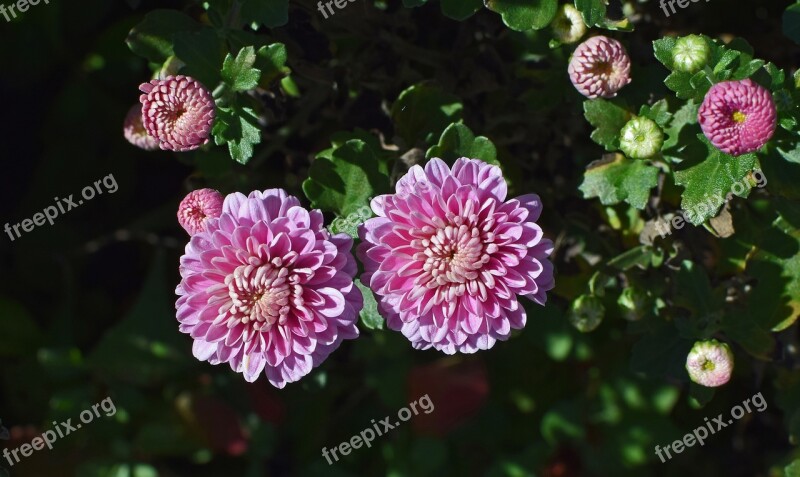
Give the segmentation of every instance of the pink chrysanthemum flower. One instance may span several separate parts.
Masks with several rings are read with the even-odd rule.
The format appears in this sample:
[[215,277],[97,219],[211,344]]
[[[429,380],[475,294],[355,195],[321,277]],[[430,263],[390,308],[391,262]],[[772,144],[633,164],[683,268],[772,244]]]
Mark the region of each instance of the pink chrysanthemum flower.
[[686,368],[692,381],[701,385],[708,387],[718,387],[724,385],[729,381],[734,368],[734,357],[728,345],[712,339],[707,341],[700,341],[696,342],[687,357]]
[[133,105],[130,109],[125,117],[123,131],[124,137],[132,144],[144,150],[151,151],[159,149],[159,141],[148,134],[143,125],[142,118],[141,105]]
[[181,202],[178,209],[177,217],[180,224],[189,235],[193,235],[206,230],[206,225],[209,219],[218,218],[222,212],[224,198],[218,191],[206,188],[190,192]]
[[631,82],[630,73],[630,59],[623,45],[617,40],[603,36],[595,36],[580,44],[575,51],[569,64],[568,70],[570,78],[574,86],[581,94],[589,98],[613,98],[621,88]]
[[180,331],[194,338],[193,352],[196,358],[215,364],[227,362],[234,371],[243,373],[246,380],[253,383],[263,371],[274,386],[280,388],[305,376],[345,340],[358,337],[357,316],[363,305],[362,295],[353,281],[357,268],[351,249],[353,241],[347,234],[330,235],[323,226],[323,216],[319,210],[308,211],[301,206],[299,200],[279,188],[260,192],[253,192],[247,197],[239,193],[230,194],[225,199],[221,217],[208,220],[206,230],[192,236],[181,259],[180,271],[182,280],[175,292],[180,296],[176,304]]
[[413,166],[397,184],[395,194],[377,196],[370,205],[378,217],[367,220],[359,231],[362,241],[357,251],[366,268],[361,280],[379,296],[380,309],[391,329],[401,331],[417,349],[435,348],[448,354],[459,352],[469,353],[492,347],[497,340],[507,340],[512,329],[522,329],[526,321],[526,313],[516,297],[521,294],[540,304],[546,301],[546,291],[554,287],[553,266],[547,258],[553,250],[552,241],[543,238],[542,229],[535,223],[542,209],[539,197],[533,194],[506,201],[507,186],[499,168],[474,159],[459,158],[451,169],[441,160],[435,157],[425,167]]
[[193,150],[208,142],[215,115],[215,105],[211,92],[199,82],[190,77],[178,75],[150,81],[139,86],[143,93],[140,97],[142,118],[146,132],[160,141],[160,147],[165,150],[184,151]]
[[698,113],[698,120],[705,135],[713,145],[725,153],[736,156],[758,150],[768,142],[774,133],[777,122],[777,111],[770,92],[765,88],[749,79],[738,81],[727,81],[716,84],[707,93]]

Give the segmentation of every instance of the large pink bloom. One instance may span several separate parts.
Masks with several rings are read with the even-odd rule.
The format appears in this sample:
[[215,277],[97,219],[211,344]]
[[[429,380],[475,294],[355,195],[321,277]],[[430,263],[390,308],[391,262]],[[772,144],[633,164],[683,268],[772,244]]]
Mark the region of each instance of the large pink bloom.
[[176,305],[180,331],[194,338],[193,352],[196,358],[217,364],[225,362],[252,383],[264,370],[271,384],[280,388],[303,377],[323,361],[343,340],[358,337],[357,316],[363,305],[362,296],[352,281],[358,268],[351,253],[352,239],[344,233],[332,236],[323,227],[323,216],[319,210],[308,211],[300,206],[299,200],[279,188],[260,192],[253,192],[247,197],[239,193],[230,194],[225,199],[221,216],[207,220],[206,229],[192,236],[181,259],[180,272],[183,279],[175,291],[179,296]]
[[214,100],[210,91],[198,81],[190,77],[179,75],[151,81],[140,85],[140,89],[144,94],[140,95],[142,121],[148,134],[160,141],[159,145],[163,150],[188,151],[196,149],[208,142],[216,113]]
[[568,68],[569,77],[576,89],[583,95],[592,99],[601,97],[606,98],[614,97],[620,89],[631,82],[630,72],[631,66],[629,57],[623,45],[617,40],[600,35],[590,38],[579,45],[576,49],[570,61]]
[[774,133],[777,122],[777,111],[770,92],[765,88],[749,79],[738,81],[728,81],[719,83],[713,86],[706,95],[698,113],[698,119],[705,136],[719,149],[728,154],[736,156],[758,150],[768,142]]
[[507,340],[512,329],[522,329],[526,321],[526,314],[516,297],[522,295],[540,304],[545,304],[546,292],[554,286],[553,267],[547,258],[553,250],[552,241],[543,238],[542,229],[535,223],[542,209],[539,197],[531,194],[506,201],[507,187],[499,168],[474,159],[459,158],[451,170],[442,160],[434,158],[425,167],[413,166],[397,184],[396,193],[374,198],[371,205],[378,217],[370,219],[361,227],[358,254],[366,268],[361,280],[380,297],[380,307],[390,329],[402,331],[416,349],[433,348],[451,354],[491,348],[497,340]]

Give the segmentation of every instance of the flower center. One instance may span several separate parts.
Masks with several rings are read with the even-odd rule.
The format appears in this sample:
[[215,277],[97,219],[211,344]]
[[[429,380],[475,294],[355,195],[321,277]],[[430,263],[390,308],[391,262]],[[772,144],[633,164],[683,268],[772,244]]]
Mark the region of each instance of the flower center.
[[226,284],[233,304],[230,311],[240,321],[245,324],[250,323],[254,330],[267,330],[277,322],[283,322],[290,309],[289,305],[292,292],[288,279],[289,270],[277,264],[270,263],[262,265],[242,265],[236,268],[232,274],[226,277]]
[[732,117],[733,121],[740,124],[743,123],[746,119],[746,115],[740,111],[735,111],[732,115]]
[[702,367],[703,371],[713,371],[715,368],[715,364],[712,360],[707,360],[703,363]]
[[463,283],[478,278],[480,268],[491,259],[484,249],[480,231],[477,227],[463,223],[449,225],[436,231],[428,240],[424,240],[422,244],[426,248],[419,257],[425,260],[423,269],[431,279],[428,283],[428,287],[439,286],[454,283]]
[[606,61],[599,61],[593,65],[592,69],[592,73],[599,75],[609,75],[613,72],[613,68],[611,63]]

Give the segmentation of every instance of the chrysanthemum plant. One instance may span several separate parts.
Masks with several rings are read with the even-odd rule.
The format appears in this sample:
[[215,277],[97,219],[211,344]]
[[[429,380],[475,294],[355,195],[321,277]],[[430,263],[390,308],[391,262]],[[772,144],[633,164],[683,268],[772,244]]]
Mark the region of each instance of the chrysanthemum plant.
[[288,21],[288,2],[262,2],[251,0],[214,0],[200,5],[205,11],[200,22],[186,14],[173,10],[156,10],[149,13],[129,34],[127,42],[132,51],[150,61],[156,79],[177,74],[191,77],[213,93],[216,115],[211,135],[216,146],[226,146],[232,159],[245,165],[253,156],[255,145],[262,141],[262,126],[272,120],[271,113],[265,106],[265,99],[299,94],[286,65],[287,54],[285,44],[271,41],[269,36],[253,34],[247,26],[279,27]]
[[[787,329],[800,316],[800,283],[797,278],[800,265],[796,253],[781,252],[781,245],[797,251],[800,222],[794,200],[798,199],[800,148],[797,127],[800,117],[798,83],[773,64],[754,58],[753,49],[741,38],[726,43],[701,35],[679,38],[665,37],[654,42],[654,55],[667,70],[664,84],[672,94],[653,98],[639,107],[627,101],[625,88],[614,98],[587,99],[583,104],[585,117],[594,129],[591,138],[607,152],[602,159],[588,166],[580,188],[586,199],[599,198],[611,226],[617,230],[627,221],[639,244],[603,263],[577,301],[587,296],[612,297],[619,293],[617,304],[634,322],[646,317],[667,317],[675,327],[649,320],[632,330],[643,335],[641,343],[634,348],[633,368],[652,373],[660,366],[646,364],[651,357],[670,350],[657,346],[679,338],[703,340],[721,336],[734,342],[757,359],[769,360],[776,351],[775,333]],[[704,269],[692,263],[685,242],[691,237],[719,246],[715,268],[721,278],[710,277]],[[711,391],[694,389],[695,398],[709,400]],[[664,299],[658,295],[672,289],[678,296]],[[683,320],[681,309],[690,311],[693,320]],[[781,279],[775,279],[774,270],[785,270]],[[654,285],[654,272],[665,285]],[[618,213],[627,207],[627,216]]]

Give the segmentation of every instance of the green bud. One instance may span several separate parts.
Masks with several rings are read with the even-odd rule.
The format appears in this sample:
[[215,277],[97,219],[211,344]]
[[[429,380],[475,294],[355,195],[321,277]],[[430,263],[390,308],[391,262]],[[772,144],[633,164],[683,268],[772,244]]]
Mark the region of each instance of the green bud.
[[645,159],[650,158],[659,153],[663,144],[664,136],[662,131],[658,125],[652,120],[644,117],[635,117],[628,122],[621,130],[620,145],[621,149],[627,157],[635,159]]
[[623,317],[629,321],[637,321],[644,317],[646,313],[651,306],[651,301],[646,291],[635,286],[625,288],[618,298],[617,302],[623,313]]
[[572,325],[581,332],[586,333],[593,331],[600,325],[604,318],[605,310],[601,300],[597,297],[592,295],[582,295],[573,302],[568,315],[569,320]]
[[560,42],[566,44],[575,43],[583,37],[587,29],[580,12],[573,6],[569,4],[563,4],[559,9],[551,25],[555,36]]
[[675,70],[690,73],[694,73],[700,70],[706,66],[710,55],[710,48],[707,41],[701,36],[697,35],[689,35],[678,39],[673,50],[673,66]]

